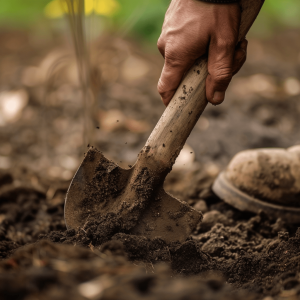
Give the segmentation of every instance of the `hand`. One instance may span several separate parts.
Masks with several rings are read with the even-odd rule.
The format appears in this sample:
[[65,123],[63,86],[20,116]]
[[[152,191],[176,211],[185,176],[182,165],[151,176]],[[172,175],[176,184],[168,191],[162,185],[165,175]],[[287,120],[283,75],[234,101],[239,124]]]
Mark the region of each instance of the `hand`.
[[245,39],[237,45],[241,14],[241,11],[238,3],[226,4],[215,4],[192,0],[172,0],[165,17],[161,35],[158,41],[158,49],[165,59],[165,63],[158,84],[158,90],[165,105],[167,106],[175,92],[181,81],[183,76],[193,64],[196,59],[208,52],[208,76],[206,82],[206,92],[207,100],[215,105],[222,103],[224,99],[226,90],[234,74],[238,72],[246,60],[247,41]]

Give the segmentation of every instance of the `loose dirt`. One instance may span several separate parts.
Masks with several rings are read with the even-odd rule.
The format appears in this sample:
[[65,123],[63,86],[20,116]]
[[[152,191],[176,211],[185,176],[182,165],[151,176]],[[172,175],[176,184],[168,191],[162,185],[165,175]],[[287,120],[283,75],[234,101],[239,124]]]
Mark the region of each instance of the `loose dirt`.
[[[152,239],[120,232],[122,227],[117,216],[113,212],[100,220],[90,219],[78,230],[65,230],[63,216],[63,201],[66,187],[58,188],[53,199],[49,201],[43,192],[34,187],[14,187],[15,177],[11,174],[2,174],[2,178],[11,178],[2,183],[0,198],[0,215],[5,217],[1,224],[0,231],[1,236],[0,253],[2,260],[0,264],[0,292],[4,299],[30,299],[34,296],[46,299],[63,299],[71,294],[74,299],[86,299],[91,286],[103,286],[96,294],[95,299],[186,299],[198,299],[199,295],[204,299],[255,299],[261,299],[267,296],[288,298],[300,296],[300,283],[299,279],[300,265],[299,253],[300,249],[300,228],[289,226],[279,219],[272,221],[263,213],[256,215],[240,212],[219,200],[207,186],[214,179],[199,169],[192,174],[195,180],[179,191],[184,197],[192,193],[205,195],[201,200],[193,199],[194,207],[200,201],[205,202],[207,209],[202,223],[185,242],[166,243],[159,238]],[[204,185],[195,185],[200,180]]]

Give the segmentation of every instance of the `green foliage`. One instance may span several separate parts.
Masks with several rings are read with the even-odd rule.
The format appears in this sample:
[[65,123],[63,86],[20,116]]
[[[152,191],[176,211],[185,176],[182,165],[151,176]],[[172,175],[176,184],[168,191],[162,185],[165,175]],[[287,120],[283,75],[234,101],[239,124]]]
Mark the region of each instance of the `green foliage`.
[[156,42],[162,27],[164,16],[170,2],[170,0],[119,0],[121,7],[120,12],[114,18],[117,26],[125,31],[130,31],[139,36],[148,40],[152,42]]
[[43,9],[50,0],[0,0],[0,19],[2,24],[5,22],[22,25],[33,22],[42,15]]
[[300,24],[300,1],[294,0],[267,0],[265,4],[264,5],[263,13],[266,14],[266,17],[272,19],[273,22],[278,23],[282,25],[299,26]]
[[278,29],[288,27],[300,27],[300,1],[296,0],[266,0],[261,12],[256,22],[251,30],[254,35],[269,35],[277,31]]

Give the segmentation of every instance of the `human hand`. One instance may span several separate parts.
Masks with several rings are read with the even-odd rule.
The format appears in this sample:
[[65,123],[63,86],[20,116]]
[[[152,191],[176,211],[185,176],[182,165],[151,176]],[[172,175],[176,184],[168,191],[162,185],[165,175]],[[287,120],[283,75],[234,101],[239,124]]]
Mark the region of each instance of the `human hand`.
[[158,90],[166,107],[172,98],[184,75],[193,64],[195,60],[208,52],[208,75],[206,81],[206,92],[207,100],[215,105],[222,103],[224,99],[226,90],[234,74],[238,72],[246,60],[247,40],[243,40],[237,45],[241,14],[241,11],[238,3],[226,4],[215,4],[192,0],[172,0],[165,17],[161,35],[158,41],[158,49],[165,59],[165,63],[158,84]]

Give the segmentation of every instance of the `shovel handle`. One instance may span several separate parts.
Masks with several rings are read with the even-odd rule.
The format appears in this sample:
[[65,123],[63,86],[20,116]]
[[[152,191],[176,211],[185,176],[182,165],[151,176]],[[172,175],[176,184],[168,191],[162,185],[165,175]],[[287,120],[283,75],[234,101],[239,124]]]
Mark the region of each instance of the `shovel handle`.
[[[185,76],[173,97],[147,141],[145,147],[147,153],[160,165],[160,169],[170,170],[191,132],[205,108],[207,104],[205,84],[207,75],[207,57],[202,57],[198,59]],[[245,37],[254,21],[265,0],[241,0],[240,3],[242,11],[240,28],[239,33],[239,42]]]

